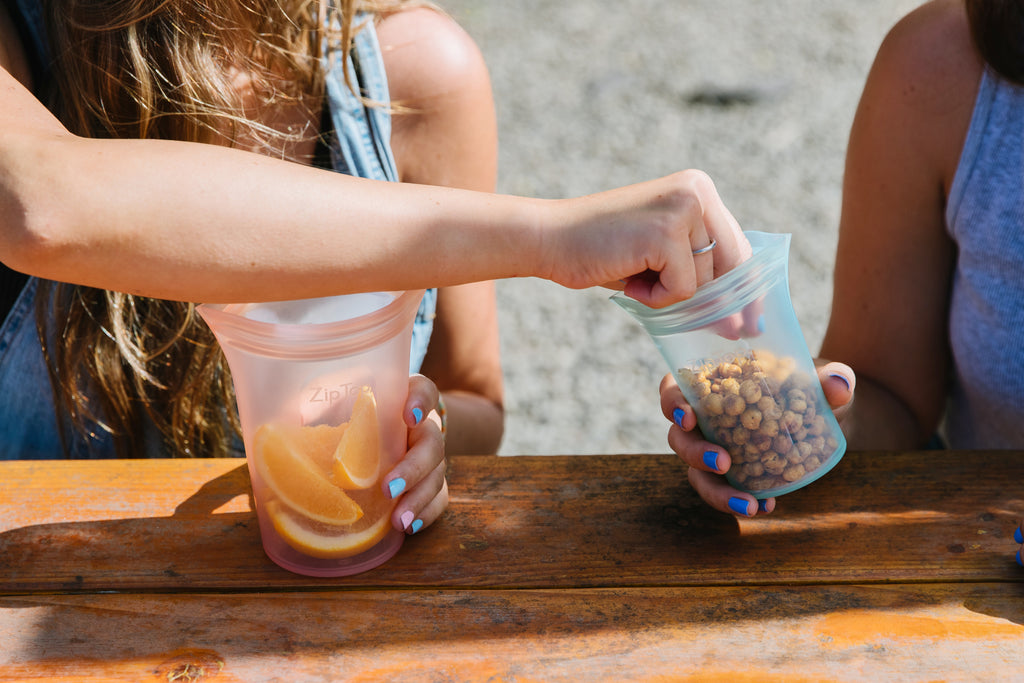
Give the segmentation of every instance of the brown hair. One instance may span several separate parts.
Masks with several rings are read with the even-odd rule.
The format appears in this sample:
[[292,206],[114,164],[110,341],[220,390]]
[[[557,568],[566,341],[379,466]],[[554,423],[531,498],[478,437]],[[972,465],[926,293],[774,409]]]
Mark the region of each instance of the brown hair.
[[977,48],[986,62],[1002,76],[1017,83],[1024,84],[1024,12],[1024,3],[1019,0],[964,0],[973,39]]
[[[242,133],[263,141],[269,154],[283,147],[289,136],[252,120],[230,80],[234,68],[250,73],[255,95],[263,103],[323,95],[319,62],[323,23],[328,11],[336,12],[340,31],[330,37],[347,50],[357,26],[352,25],[356,11],[388,12],[402,4],[401,0],[376,3],[353,0],[62,0],[49,3],[48,29],[54,58],[57,92],[54,107],[68,129],[84,137],[157,138],[228,144]],[[114,436],[118,457],[137,457],[142,451],[142,426],[148,417],[158,428],[171,455],[216,457],[228,454],[230,435],[239,431],[228,367],[210,331],[197,315],[194,303],[159,300],[64,283],[44,281],[38,299],[37,320],[60,412],[68,414],[79,429],[87,433],[100,428]]]

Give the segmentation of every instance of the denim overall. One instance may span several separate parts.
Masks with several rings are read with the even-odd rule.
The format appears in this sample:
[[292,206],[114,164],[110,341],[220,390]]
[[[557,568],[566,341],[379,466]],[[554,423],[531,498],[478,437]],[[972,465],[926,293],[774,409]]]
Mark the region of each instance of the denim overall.
[[[35,322],[35,300],[39,281],[34,277],[29,279],[0,328],[0,460],[25,459],[112,458],[116,456],[112,439],[100,429],[86,437],[74,429],[67,418],[57,418],[49,373],[44,360]],[[389,103],[389,92],[378,40],[371,20],[355,35],[352,53],[343,56],[338,49],[325,51],[327,109],[336,135],[329,136],[331,164],[337,172],[378,180],[397,181],[397,172],[390,145],[391,124],[389,111],[382,107],[369,107],[349,89],[345,82],[344,70],[348,69],[352,86],[371,102]],[[409,372],[418,372],[424,357],[432,330],[437,290],[427,290],[414,323]],[[18,22],[24,29],[23,39],[33,54],[43,54],[46,47],[38,0],[19,0],[8,4],[12,12],[22,12]],[[137,457],[169,457],[154,426],[149,423],[144,432],[144,451]],[[237,456],[244,456],[240,440],[232,446]],[[65,436],[68,452],[62,447],[61,430]]]

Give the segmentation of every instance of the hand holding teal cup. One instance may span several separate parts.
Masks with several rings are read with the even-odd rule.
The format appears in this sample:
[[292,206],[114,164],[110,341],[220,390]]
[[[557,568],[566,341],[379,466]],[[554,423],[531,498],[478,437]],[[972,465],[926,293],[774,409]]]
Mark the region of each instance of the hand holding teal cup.
[[820,386],[812,359],[791,302],[788,279],[789,234],[745,232],[753,251],[752,257],[729,272],[700,287],[692,298],[661,309],[651,309],[619,292],[611,298],[642,325],[670,367],[684,395],[693,408],[705,438],[727,449],[733,462],[726,476],[731,485],[760,499],[778,496],[799,489],[822,477],[839,462],[846,450],[846,441]]

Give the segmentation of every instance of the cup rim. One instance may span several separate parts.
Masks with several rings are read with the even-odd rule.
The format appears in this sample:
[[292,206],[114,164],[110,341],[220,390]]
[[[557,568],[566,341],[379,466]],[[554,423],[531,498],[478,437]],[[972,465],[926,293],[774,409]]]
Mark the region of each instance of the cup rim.
[[738,312],[781,282],[788,286],[788,259],[791,233],[770,233],[758,231],[744,231],[753,251],[751,257],[730,271],[699,287],[691,298],[657,309],[649,307],[619,291],[609,298],[629,313],[651,333],[662,335],[698,329]]
[[384,306],[359,316],[342,320],[319,323],[274,323],[250,319],[225,309],[238,304],[199,304],[196,309],[222,345],[229,345],[249,352],[286,358],[318,358],[333,354],[353,353],[382,343],[411,325],[425,290],[383,291],[394,299]]

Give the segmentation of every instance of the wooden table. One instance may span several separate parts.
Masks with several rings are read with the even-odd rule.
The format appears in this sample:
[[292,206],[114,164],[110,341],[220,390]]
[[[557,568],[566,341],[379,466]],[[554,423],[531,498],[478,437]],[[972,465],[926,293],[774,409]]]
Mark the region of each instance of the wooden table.
[[834,471],[813,486],[783,497],[772,516],[743,521],[708,509],[688,488],[681,463],[672,455],[453,458],[450,473],[452,505],[442,520],[408,541],[396,557],[372,572],[341,579],[311,579],[278,569],[262,554],[244,463],[236,460],[0,462],[0,679],[99,681],[743,681],[1024,680],[1024,570],[1014,562],[1013,531],[1024,516],[1024,452],[849,453]]

